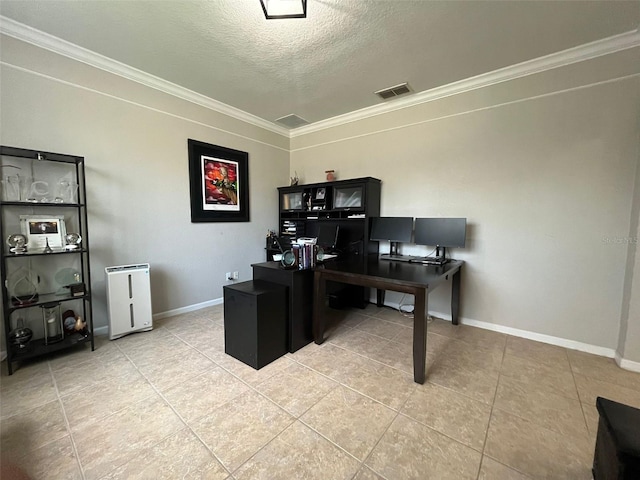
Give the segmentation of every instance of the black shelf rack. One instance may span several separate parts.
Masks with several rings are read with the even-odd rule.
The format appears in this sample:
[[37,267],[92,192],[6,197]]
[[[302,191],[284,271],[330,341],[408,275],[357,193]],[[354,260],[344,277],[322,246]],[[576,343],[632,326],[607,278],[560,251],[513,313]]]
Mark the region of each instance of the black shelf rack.
[[[18,172],[18,189],[9,193],[4,182],[0,202],[2,248],[0,250],[0,269],[5,346],[9,376],[14,372],[13,363],[38,357],[84,344],[90,344],[93,351],[94,345],[88,224],[86,198],[85,164],[83,157],[0,145],[0,163],[3,183],[12,172]],[[49,253],[27,244],[27,251],[23,253],[12,253],[6,241],[10,234],[24,233],[20,219],[22,215],[54,216],[63,217],[68,231],[77,232],[81,238],[81,246],[75,249],[66,249],[61,246]],[[48,281],[48,285],[53,285],[57,268],[67,268],[71,265],[79,276],[82,287],[79,292],[65,291],[40,291],[41,285],[37,282],[37,296],[19,302],[13,294],[10,280],[21,267],[29,271],[35,264],[38,280],[43,275]],[[65,332],[62,327],[59,341],[45,341],[46,334],[42,319],[41,307],[52,304],[60,305],[60,311],[73,308],[75,313],[81,315],[87,326],[82,332]],[[46,180],[54,180],[61,174],[70,179],[74,198],[53,202],[48,199],[27,199],[22,181],[38,181],[50,185]],[[32,322],[28,326],[33,332],[33,338],[21,348],[11,342],[10,333],[22,316],[31,316]],[[10,194],[20,198],[8,198]]]

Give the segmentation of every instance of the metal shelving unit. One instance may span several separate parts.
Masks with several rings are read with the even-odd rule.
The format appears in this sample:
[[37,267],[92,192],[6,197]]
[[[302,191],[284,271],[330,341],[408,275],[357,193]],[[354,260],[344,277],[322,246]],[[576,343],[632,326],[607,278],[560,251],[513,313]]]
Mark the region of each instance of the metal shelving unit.
[[[9,374],[13,374],[13,363],[88,343],[94,348],[88,225],[86,199],[85,166],[83,157],[4,146],[0,146],[2,189],[0,193],[1,233],[2,241],[0,268],[3,321]],[[33,217],[63,218],[65,229],[56,223],[56,234],[60,234],[60,244],[49,250],[34,242],[22,253],[12,253],[7,238],[13,234],[21,234],[33,239],[37,233],[50,234],[44,227],[41,232],[24,231],[32,226],[28,219]],[[44,312],[45,306],[56,306],[58,315],[71,310],[86,323],[86,327],[78,331],[65,327],[61,318],[56,317],[56,326],[60,324],[60,336],[49,337]],[[21,347],[11,341],[10,333],[18,324],[20,318],[33,333],[31,340]],[[81,244],[75,249],[66,249],[64,232],[79,233]],[[19,298],[17,284],[23,280],[29,282],[35,291],[29,298]],[[74,280],[68,284],[58,282],[70,275]],[[65,188],[61,195],[61,185]]]

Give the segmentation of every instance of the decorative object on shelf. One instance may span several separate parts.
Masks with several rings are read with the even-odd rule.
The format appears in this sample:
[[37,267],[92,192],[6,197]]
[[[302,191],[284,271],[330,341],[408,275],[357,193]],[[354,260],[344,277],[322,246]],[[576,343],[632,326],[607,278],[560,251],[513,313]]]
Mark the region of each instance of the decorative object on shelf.
[[38,202],[43,203],[48,203],[52,200],[49,197],[49,185],[47,181],[36,180],[31,183],[27,197],[25,201],[36,203]]
[[298,185],[299,181],[299,176],[298,178],[297,170],[294,175],[294,177],[290,177],[290,186],[294,186]]
[[286,268],[292,268],[296,266],[296,257],[292,250],[288,250],[284,252],[283,251],[281,262],[282,266]]
[[31,339],[33,335],[32,330],[24,326],[24,319],[20,317],[17,320],[17,327],[9,333],[9,340],[11,344],[15,345],[18,349],[22,349],[26,347],[28,343]]
[[81,283],[82,279],[80,272],[73,268],[64,268],[56,272],[54,278],[56,282],[61,287],[56,291],[56,295],[68,295],[71,293],[72,297],[74,295],[70,290],[72,286],[79,285],[84,285]]
[[76,313],[72,310],[66,310],[62,315],[63,322],[63,326],[65,333],[70,334],[75,333],[76,319]]
[[76,316],[76,321],[74,331],[75,329],[75,333],[79,333],[85,335],[86,335],[88,331],[86,322],[82,320],[81,316],[77,315],[79,316]]
[[71,296],[76,297],[80,297],[85,295],[85,287],[84,283],[78,283],[69,286]]
[[241,151],[188,139],[191,210],[191,222],[249,222],[249,206],[248,153]]
[[13,305],[25,305],[33,303],[38,299],[37,285],[39,282],[39,277],[31,270],[24,267],[18,267],[8,278],[8,289]]
[[68,180],[63,178],[58,181],[56,188],[56,195],[54,199],[54,203],[77,203],[77,193],[78,187],[77,183]]
[[333,170],[327,170],[326,172],[325,170],[326,176],[326,180],[329,181],[334,181],[336,180],[335,171]]
[[41,305],[44,331],[44,341],[45,345],[48,345],[62,341],[64,337],[62,322],[62,318],[60,312],[60,302],[51,302]]
[[64,247],[65,250],[75,250],[79,248],[82,240],[81,236],[77,233],[67,233],[64,238],[66,244]]
[[24,254],[27,250],[26,246],[28,242],[26,236],[22,234],[11,234],[7,239],[7,243],[10,247],[10,252],[16,254]]
[[48,244],[51,249],[62,249],[63,245],[63,239],[66,234],[64,216],[23,215],[21,215],[20,220],[22,231],[27,238],[32,252],[36,252],[39,249],[45,249]]
[[47,254],[52,253],[53,253],[53,251],[49,244],[48,239],[48,238],[44,240],[46,240],[46,244],[44,250],[43,248],[43,253]]
[[[21,199],[22,190],[21,185],[22,185],[21,178],[19,174],[11,175],[8,174],[3,176],[2,183],[2,200],[7,201],[20,201]],[[20,170],[22,168],[12,165],[3,165],[5,166],[0,166],[0,168],[14,168]]]

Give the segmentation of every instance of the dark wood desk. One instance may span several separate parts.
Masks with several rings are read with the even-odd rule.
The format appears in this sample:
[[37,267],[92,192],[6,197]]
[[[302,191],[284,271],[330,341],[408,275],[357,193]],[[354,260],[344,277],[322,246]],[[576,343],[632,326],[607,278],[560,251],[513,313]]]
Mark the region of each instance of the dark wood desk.
[[[464,261],[452,261],[442,266],[425,265],[412,263],[381,260],[376,256],[368,256],[346,261],[330,261],[314,269],[314,295],[313,328],[314,341],[318,344],[323,343],[326,323],[324,312],[327,281],[332,281],[375,288],[379,291],[391,290],[414,295],[414,320],[413,343],[414,381],[421,384],[425,382],[428,300],[428,293],[451,277],[452,290],[451,305],[453,323],[458,324],[460,289],[460,272]],[[378,301],[382,300],[382,295],[378,295]]]

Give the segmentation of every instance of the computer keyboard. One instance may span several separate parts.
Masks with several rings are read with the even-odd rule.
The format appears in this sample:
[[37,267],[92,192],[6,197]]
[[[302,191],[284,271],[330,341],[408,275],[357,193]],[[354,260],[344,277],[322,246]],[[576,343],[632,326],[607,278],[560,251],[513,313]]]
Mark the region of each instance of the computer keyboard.
[[413,257],[405,255],[391,254],[382,254],[381,256],[380,254],[380,259],[385,260],[402,261],[406,262],[410,262]]
[[447,259],[440,257],[415,257],[410,261],[413,263],[420,263],[430,265],[442,265],[448,262],[448,259]]

